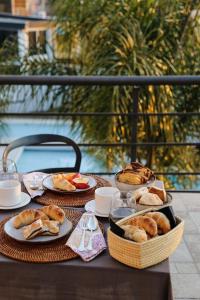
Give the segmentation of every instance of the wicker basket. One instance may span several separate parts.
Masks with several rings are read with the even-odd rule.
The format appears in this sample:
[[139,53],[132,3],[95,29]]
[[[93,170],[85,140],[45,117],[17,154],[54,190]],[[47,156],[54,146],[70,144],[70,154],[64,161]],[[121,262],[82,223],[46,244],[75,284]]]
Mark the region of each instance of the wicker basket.
[[[184,227],[184,221],[180,218],[176,216],[177,224],[172,230],[165,234],[151,239],[147,241],[142,243],[138,243],[122,238],[111,231],[109,227],[108,232],[108,246],[110,254],[113,258],[124,264],[138,269],[142,269],[156,264],[164,260],[170,256],[175,250],[179,244],[182,238]],[[135,216],[144,214],[147,212],[152,211],[152,209],[147,209],[147,210],[134,214],[117,222],[118,225],[122,225],[129,219]]]

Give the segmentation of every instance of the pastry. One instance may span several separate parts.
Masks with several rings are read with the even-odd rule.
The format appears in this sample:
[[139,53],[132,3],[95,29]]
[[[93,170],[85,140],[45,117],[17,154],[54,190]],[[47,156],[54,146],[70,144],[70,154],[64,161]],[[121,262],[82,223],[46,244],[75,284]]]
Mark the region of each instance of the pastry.
[[34,209],[27,209],[29,210],[25,210],[20,213],[15,217],[13,222],[13,226],[17,229],[24,226],[28,225],[32,223],[38,219],[48,219],[48,216],[44,213],[42,211]]
[[51,219],[57,221],[61,224],[64,222],[65,216],[65,212],[59,207],[55,205],[48,205],[50,206],[45,206],[40,209],[43,213],[44,213]]
[[47,220],[43,220],[42,223],[43,227],[42,225],[42,233],[40,234],[45,235],[57,235],[59,232],[59,222],[57,221]]
[[158,195],[150,193],[147,193],[143,194],[139,200],[139,204],[146,205],[163,205],[163,201],[160,199]]
[[153,174],[153,173],[150,169],[145,167],[139,163],[137,162],[133,162],[129,164],[122,170],[122,171],[118,173],[117,178],[119,182],[130,184],[134,184],[137,185],[146,183],[151,177]]
[[149,193],[151,193],[155,194],[165,203],[167,201],[167,197],[166,192],[164,188],[162,189],[161,189],[157,187],[154,186],[149,188]]
[[66,191],[75,191],[76,189],[76,187],[72,184],[65,178],[64,174],[56,174],[52,176],[52,179],[54,188]]
[[144,229],[141,229],[135,226],[129,225],[122,225],[121,228],[125,231],[124,236],[125,237],[136,242],[142,242],[147,241],[147,235]]
[[148,212],[150,213],[146,213],[145,215],[152,218],[153,219],[154,219],[157,224],[159,233],[162,234],[164,234],[170,231],[171,228],[170,223],[168,219],[165,215],[166,214],[164,214],[160,212]]
[[137,216],[130,220],[128,220],[127,224],[129,225],[133,225],[145,230],[147,234],[149,234],[151,236],[156,236],[158,231],[157,230],[157,223],[151,218],[147,216]]
[[23,230],[23,234],[25,239],[31,239],[36,236],[40,234],[43,230],[43,224],[41,219],[39,219],[37,220],[30,225],[26,226]]
[[147,187],[144,187],[140,188],[134,191],[133,192],[132,194],[134,199],[136,202],[141,198],[143,194],[148,193],[148,188]]

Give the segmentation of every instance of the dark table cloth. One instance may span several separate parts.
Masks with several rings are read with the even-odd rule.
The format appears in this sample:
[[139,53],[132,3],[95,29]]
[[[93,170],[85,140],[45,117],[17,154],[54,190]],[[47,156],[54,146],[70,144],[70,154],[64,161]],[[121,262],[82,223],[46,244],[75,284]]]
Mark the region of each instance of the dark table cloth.
[[[74,259],[69,261],[58,263],[42,264],[24,263],[10,259],[4,256],[0,255],[0,299],[5,300],[26,300],[30,299],[45,300],[101,300],[116,300],[120,299],[127,300],[172,300],[171,285],[168,260],[150,268],[139,270],[128,267],[116,261],[110,257],[107,250],[89,263],[84,262],[80,259]],[[17,210],[8,212],[0,211],[0,220],[13,213],[24,209],[24,208]],[[33,202],[25,207],[41,207]],[[104,221],[105,226],[108,224]]]

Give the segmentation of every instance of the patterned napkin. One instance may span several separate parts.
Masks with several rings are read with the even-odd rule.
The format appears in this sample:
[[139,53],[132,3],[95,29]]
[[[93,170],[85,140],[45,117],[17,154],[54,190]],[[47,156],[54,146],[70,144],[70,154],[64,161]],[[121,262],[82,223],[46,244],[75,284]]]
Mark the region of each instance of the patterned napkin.
[[[31,173],[30,173],[23,175],[23,182],[26,188],[32,199],[36,197],[37,196],[41,196],[44,192],[44,188],[42,187],[42,183],[43,179],[49,174],[47,174],[40,172],[33,172]],[[38,189],[35,190],[30,188],[31,185],[36,185],[36,184],[38,185]]]
[[[66,243],[67,247],[68,246],[76,253],[86,262],[87,262],[93,259],[98,255],[105,249],[106,249],[106,243],[101,230],[98,224],[98,222],[96,218],[93,214],[88,213],[84,213],[79,221],[79,222],[74,230]],[[80,251],[80,246],[83,233],[83,229],[82,228],[83,224],[86,225],[88,220],[92,215],[94,219],[94,221],[97,225],[97,229],[91,233],[91,231],[87,230],[89,229],[85,230],[85,236],[84,243],[85,249],[84,251]],[[88,250],[87,248],[88,248],[90,238],[91,238],[92,250]]]

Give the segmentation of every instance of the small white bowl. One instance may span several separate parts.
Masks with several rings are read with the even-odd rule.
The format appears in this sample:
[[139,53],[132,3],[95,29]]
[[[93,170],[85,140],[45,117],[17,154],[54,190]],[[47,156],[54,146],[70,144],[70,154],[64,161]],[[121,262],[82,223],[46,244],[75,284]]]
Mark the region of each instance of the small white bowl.
[[115,183],[117,188],[121,191],[127,192],[130,191],[134,191],[140,188],[144,187],[148,187],[152,186],[156,178],[155,179],[155,175],[152,175],[150,179],[150,180],[143,184],[130,184],[119,182],[117,179],[118,174],[122,172],[123,171],[120,171],[115,174]]

